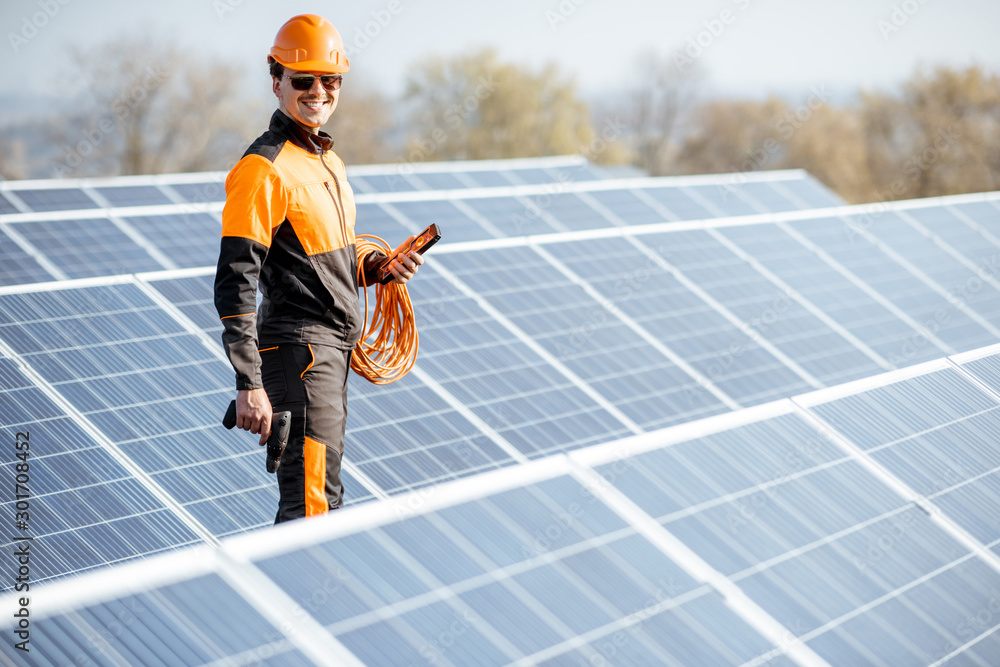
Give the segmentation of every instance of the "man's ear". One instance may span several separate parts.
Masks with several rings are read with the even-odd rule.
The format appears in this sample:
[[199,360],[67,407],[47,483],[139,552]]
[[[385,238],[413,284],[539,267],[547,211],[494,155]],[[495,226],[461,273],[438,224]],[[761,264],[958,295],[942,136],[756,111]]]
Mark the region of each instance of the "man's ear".
[[272,76],[272,89],[276,97],[280,97],[279,87],[280,85],[280,78]]

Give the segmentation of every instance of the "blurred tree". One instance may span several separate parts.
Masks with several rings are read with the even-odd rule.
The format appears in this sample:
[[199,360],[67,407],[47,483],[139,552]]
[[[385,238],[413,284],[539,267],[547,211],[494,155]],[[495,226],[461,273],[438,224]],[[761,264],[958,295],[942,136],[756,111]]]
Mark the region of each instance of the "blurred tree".
[[9,180],[18,179],[23,179],[27,177],[27,167],[25,143],[21,138],[4,132],[0,132],[0,178]]
[[[844,107],[830,107],[824,92],[814,89],[806,102],[794,108],[773,97],[763,102],[721,99],[702,103],[694,109],[679,136],[680,148],[665,171],[677,173],[741,172],[762,169],[805,168],[852,203],[996,190],[1000,187],[1000,77],[975,66],[960,70],[939,68],[930,73],[918,70],[896,95],[882,92],[862,92],[855,104]],[[648,158],[638,157],[636,166],[643,166]]]
[[698,105],[675,159],[675,173],[714,173],[739,172],[781,168],[785,163],[785,139],[780,135],[779,124],[789,109],[782,101],[772,97],[762,102],[742,100],[715,100]]
[[[183,49],[176,40],[159,40],[150,33],[111,41],[87,50],[74,49],[71,61],[78,67],[73,79],[80,91],[73,102],[76,113],[52,122],[51,137],[63,145],[53,169],[55,176],[134,174],[229,169],[266,121],[259,95],[255,97],[246,92],[246,69],[214,57],[195,55]],[[267,92],[266,70],[261,71],[262,89]]]
[[335,144],[334,149],[347,165],[380,163],[390,161],[393,153],[390,141],[394,126],[394,121],[389,111],[392,107],[390,100],[376,90],[365,88],[358,89],[353,86],[353,80],[345,79],[337,108],[330,120],[322,129],[327,132],[334,138]]
[[789,134],[787,125],[782,126],[788,136],[785,157],[780,166],[790,168],[803,168],[849,201],[863,201],[863,193],[870,191],[870,168],[867,164],[868,155],[865,146],[860,118],[854,110],[825,105],[811,109],[810,116]]
[[594,139],[588,107],[576,97],[575,84],[563,76],[555,66],[549,65],[535,73],[511,64],[501,63],[494,50],[486,50],[473,54],[446,59],[436,58],[422,64],[407,83],[405,98],[411,105],[410,131],[402,157],[404,161],[504,158],[573,154],[586,151]]
[[674,138],[680,120],[690,111],[696,97],[698,88],[704,75],[698,64],[683,69],[679,68],[672,56],[658,56],[654,51],[647,51],[640,56],[636,67],[639,83],[630,97],[629,104],[624,113],[627,118],[634,146],[633,164],[653,176],[676,173]]
[[930,73],[919,69],[905,84],[899,98],[873,94],[863,96],[860,111],[864,124],[871,187],[863,196],[866,200],[911,198],[999,189],[1000,185],[1000,78],[975,65],[962,70],[939,68]]

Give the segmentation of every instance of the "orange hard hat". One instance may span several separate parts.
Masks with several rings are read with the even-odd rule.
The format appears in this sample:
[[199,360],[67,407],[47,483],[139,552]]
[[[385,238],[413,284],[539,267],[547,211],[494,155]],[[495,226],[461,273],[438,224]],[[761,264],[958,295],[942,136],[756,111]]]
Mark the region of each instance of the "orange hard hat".
[[349,64],[341,35],[327,19],[313,14],[302,14],[289,19],[277,32],[269,56],[282,65],[294,70],[342,73],[349,71]]

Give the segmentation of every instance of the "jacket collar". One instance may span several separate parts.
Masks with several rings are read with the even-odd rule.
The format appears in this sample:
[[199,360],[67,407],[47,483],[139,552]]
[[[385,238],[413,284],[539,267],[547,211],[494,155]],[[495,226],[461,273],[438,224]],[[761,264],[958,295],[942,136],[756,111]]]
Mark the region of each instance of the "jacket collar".
[[279,109],[274,112],[271,118],[269,130],[309,152],[316,154],[321,154],[332,149],[334,142],[331,136],[323,131],[319,131],[318,135],[310,133]]

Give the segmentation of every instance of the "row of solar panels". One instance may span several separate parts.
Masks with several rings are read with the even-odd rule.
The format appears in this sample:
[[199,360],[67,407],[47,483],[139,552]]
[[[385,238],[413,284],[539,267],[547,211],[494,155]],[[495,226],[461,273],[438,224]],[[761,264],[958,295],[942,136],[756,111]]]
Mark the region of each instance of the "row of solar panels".
[[[477,240],[679,220],[689,220],[840,205],[840,201],[802,171],[747,176],[739,186],[732,176],[615,180],[437,192],[358,195],[357,232],[381,237],[394,244],[405,237],[414,223],[421,228],[434,221],[442,227],[447,242]],[[222,203],[206,205],[169,205],[0,215],[0,285],[211,265],[217,261]]]
[[[192,203],[221,202],[225,200],[225,171],[152,176],[0,182],[0,214]],[[384,193],[426,190],[444,190],[534,184],[589,181],[604,178],[602,171],[579,155],[562,157],[468,162],[356,166],[347,167],[348,179],[355,191],[361,193]]]
[[[31,653],[21,655],[6,641],[0,651],[18,664],[493,665],[1000,665],[1000,451],[1000,347],[994,346],[841,386],[487,474],[252,535],[45,587],[32,595]],[[0,606],[17,610],[16,596],[6,596]],[[3,634],[10,637],[15,623],[7,614]]]
[[[349,501],[360,502],[807,391],[996,342],[1000,318],[995,270],[1000,221],[993,194],[893,204],[871,218],[865,207],[564,233],[540,237],[439,245],[411,288],[423,344],[419,363],[410,376],[386,388],[352,380],[345,475]],[[40,552],[39,578],[59,576],[267,525],[272,519],[277,493],[248,437],[219,429],[219,416],[232,395],[232,372],[218,345],[219,324],[211,302],[212,267],[200,269],[0,289],[0,350],[5,358],[0,388],[0,420],[12,428],[32,429],[46,448],[35,464],[39,472],[34,527]],[[12,507],[12,491],[5,488],[2,502]]]

